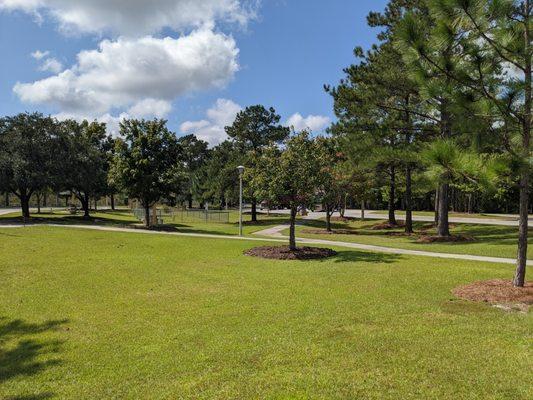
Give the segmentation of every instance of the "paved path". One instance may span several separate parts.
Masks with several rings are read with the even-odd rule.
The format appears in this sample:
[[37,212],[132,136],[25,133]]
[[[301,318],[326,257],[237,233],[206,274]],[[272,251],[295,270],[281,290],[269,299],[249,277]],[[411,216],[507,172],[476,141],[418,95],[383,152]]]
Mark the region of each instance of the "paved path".
[[[518,226],[518,220],[506,219],[512,217],[512,215],[507,215],[500,217],[489,218],[459,217],[455,217],[451,216],[448,220],[452,223],[462,223],[475,224],[490,225],[513,226]],[[389,217],[381,211],[365,210],[365,219],[374,219],[385,220]],[[325,212],[309,212],[308,216],[302,217],[305,219],[318,219],[325,218]],[[361,210],[350,209],[345,211],[345,216],[355,218],[361,218]],[[434,222],[434,216],[424,216],[414,215],[412,220],[423,222]],[[290,210],[276,210],[272,212],[280,214],[289,214]],[[397,220],[405,220],[405,215],[398,214],[396,217]],[[530,221],[533,222],[533,216],[530,216]]]
[[[170,232],[154,231],[139,229],[92,225],[73,225],[51,224],[36,224],[34,225],[27,225],[26,228],[38,226],[46,226],[75,229],[83,229],[103,231],[119,232],[143,234],[151,234],[172,236],[193,237],[232,240],[238,240],[264,242],[281,242],[286,243],[289,238],[280,233],[284,230],[289,228],[289,225],[281,225],[253,233],[257,237],[243,237],[227,235],[188,233]],[[402,249],[346,242],[315,239],[298,238],[296,242],[307,244],[317,244],[344,248],[348,248],[381,253],[451,259],[456,259],[496,263],[515,264],[515,259],[456,254],[422,251]],[[25,228],[20,224],[13,224],[9,225],[0,225],[0,229],[7,228]],[[533,261],[528,261],[528,265],[533,265]]]
[[[351,248],[375,252],[383,253],[429,257],[451,259],[456,259],[496,263],[516,264],[516,259],[493,257],[468,255],[464,254],[441,253],[424,251],[403,249],[348,242],[314,239],[300,238],[296,240],[301,243],[312,244],[319,244],[331,246]],[[281,225],[256,232],[253,235],[272,237],[272,238],[288,240],[288,237],[283,235],[281,232],[287,229],[289,229],[290,225]],[[533,265],[533,260],[530,260],[527,265]]]

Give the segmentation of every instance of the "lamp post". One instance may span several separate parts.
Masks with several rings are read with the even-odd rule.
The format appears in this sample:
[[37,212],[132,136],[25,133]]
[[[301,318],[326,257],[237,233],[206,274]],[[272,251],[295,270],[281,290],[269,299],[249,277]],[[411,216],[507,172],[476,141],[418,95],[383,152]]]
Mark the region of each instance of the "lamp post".
[[243,237],[243,226],[242,228],[243,219],[242,215],[243,209],[243,178],[244,166],[238,166],[237,169],[239,173],[239,184],[240,182],[239,191],[239,236]]

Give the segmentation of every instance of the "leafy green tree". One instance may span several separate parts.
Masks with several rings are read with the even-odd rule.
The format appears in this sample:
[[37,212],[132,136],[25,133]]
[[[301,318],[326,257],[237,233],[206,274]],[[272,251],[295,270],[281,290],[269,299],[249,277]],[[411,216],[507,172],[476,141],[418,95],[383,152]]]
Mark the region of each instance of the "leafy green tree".
[[68,167],[66,185],[73,192],[77,199],[81,202],[84,213],[84,218],[90,218],[90,200],[99,198],[107,192],[107,158],[105,150],[107,139],[105,124],[101,123],[84,121],[80,123],[73,120],[68,120],[62,123],[62,124],[69,137],[70,147],[68,154]]
[[[478,99],[477,114],[482,115],[489,111],[500,129],[505,150],[521,164],[518,184],[520,192],[520,214],[517,265],[514,281],[515,286],[524,286],[526,273],[530,177],[532,105],[532,66],[531,17],[533,2],[529,0],[434,0],[429,2],[431,15],[436,24],[430,31],[420,28],[419,21],[410,15],[404,23],[405,38],[410,50],[406,56],[419,61],[445,77],[446,81],[461,88]],[[442,54],[448,54],[445,63],[441,62]]]
[[184,170],[187,177],[184,182],[184,187],[182,190],[189,208],[192,208],[192,204],[195,192],[195,187],[198,183],[198,175],[200,170],[205,164],[209,156],[208,143],[202,140],[198,139],[195,135],[191,134],[178,138],[178,142],[182,148],[182,158],[184,165]]
[[337,210],[341,212],[344,209],[347,196],[353,194],[352,176],[343,156],[336,138],[326,137],[315,138],[317,151],[316,157],[319,164],[319,173],[317,177],[317,192],[324,207],[326,215],[326,230],[331,233],[331,218],[333,214]]
[[[286,139],[290,133],[290,129],[279,124],[280,117],[272,107],[268,109],[261,105],[254,105],[246,108],[238,113],[233,124],[225,128],[227,134],[235,143],[242,155],[240,162],[249,169],[254,169],[256,163],[265,148],[274,143],[279,143]],[[252,203],[252,209],[251,218],[253,222],[257,222],[257,194],[249,190],[253,187],[247,184],[247,191]]]
[[250,183],[255,191],[260,197],[273,203],[288,207],[290,211],[290,231],[289,246],[290,250],[296,250],[295,223],[299,206],[310,206],[316,198],[319,185],[320,163],[317,158],[319,151],[315,142],[310,138],[309,133],[305,131],[286,139],[283,150],[274,145],[268,146],[256,162],[252,179]]
[[120,132],[123,140],[118,141],[110,174],[110,181],[119,187],[132,198],[138,198],[145,211],[145,226],[150,227],[150,208],[159,201],[162,197],[169,196],[177,186],[177,181],[182,178],[182,168],[179,161],[181,154],[180,147],[174,134],[167,129],[165,120],[154,119],[150,121],[130,119],[122,121],[120,125]]
[[54,165],[60,164],[64,156],[54,144],[58,135],[58,124],[54,119],[38,113],[24,113],[11,117],[0,118],[0,187],[4,191],[12,193],[20,199],[23,218],[30,218],[29,204],[31,196],[35,193],[49,187],[53,182]]
[[194,196],[201,201],[208,201],[218,203],[227,207],[230,204],[236,204],[238,200],[238,173],[236,168],[239,164],[240,158],[240,154],[232,141],[225,141],[211,149],[209,156],[205,163],[198,172],[195,186],[194,187]]

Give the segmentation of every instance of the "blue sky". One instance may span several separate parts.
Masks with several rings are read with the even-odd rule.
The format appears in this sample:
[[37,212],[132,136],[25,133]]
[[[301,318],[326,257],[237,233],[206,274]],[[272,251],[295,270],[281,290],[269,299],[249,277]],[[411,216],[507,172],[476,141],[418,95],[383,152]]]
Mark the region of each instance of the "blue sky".
[[[223,125],[232,119],[238,108],[257,103],[275,107],[284,122],[300,127],[307,125],[319,132],[333,118],[331,98],[323,91],[323,83],[335,84],[343,76],[342,69],[354,61],[352,50],[357,45],[368,47],[375,41],[376,32],[365,25],[368,12],[384,9],[386,0],[264,0],[255,6],[240,0],[160,0],[154,6],[160,14],[149,15],[142,0],[0,0],[0,49],[4,55],[0,68],[0,111],[2,115],[35,110],[63,117],[103,119],[112,126],[122,117],[166,117],[171,128],[179,134],[198,132],[213,144],[223,139]],[[81,51],[89,51],[81,63],[77,57]],[[198,11],[198,3],[205,7]]]

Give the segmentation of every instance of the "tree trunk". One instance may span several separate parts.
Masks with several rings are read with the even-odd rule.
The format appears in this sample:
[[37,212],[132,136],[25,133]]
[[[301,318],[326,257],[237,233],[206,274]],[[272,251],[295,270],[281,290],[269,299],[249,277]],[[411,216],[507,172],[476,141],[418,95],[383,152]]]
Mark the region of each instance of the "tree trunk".
[[326,230],[329,232],[331,232],[331,217],[332,213],[331,212],[331,208],[329,204],[326,204]]
[[94,202],[94,211],[97,211],[97,201],[99,200],[95,199]]
[[[439,186],[439,199],[437,225],[437,233],[439,237],[446,237],[450,236],[449,227],[448,211],[449,209],[449,183],[444,183]],[[448,99],[443,99],[441,102],[441,136],[443,139],[447,139],[451,138],[451,116],[449,110]]]
[[[525,48],[525,88],[524,111],[522,139],[522,147],[524,167],[521,172],[520,185],[520,207],[519,230],[519,235],[517,255],[517,264],[513,284],[517,287],[523,287],[525,283],[527,259],[528,235],[529,192],[529,175],[530,171],[527,164],[530,156],[531,113],[532,99],[532,66],[530,54],[530,42],[529,17],[527,17],[527,22],[524,36]],[[524,1],[524,15],[529,16],[530,0]]]
[[296,221],[297,211],[297,207],[295,206],[291,206],[290,221],[290,231],[289,244],[289,248],[291,251],[295,251],[297,249],[296,246],[295,222]]
[[36,196],[37,202],[37,214],[41,214],[41,194],[37,194]]
[[391,165],[390,170],[390,188],[388,208],[388,221],[390,225],[398,225],[395,217],[395,203],[396,181],[396,174],[395,167]]
[[405,233],[409,234],[413,233],[412,210],[412,185],[411,168],[408,166],[406,169],[406,180],[405,203],[405,209],[406,213],[405,226]]
[[22,213],[23,218],[25,219],[30,218],[30,209],[29,204],[30,196],[29,196],[25,194],[22,194],[18,197],[20,198]]
[[438,218],[439,212],[439,191],[438,187],[435,191],[434,210],[435,212],[434,223],[436,227],[438,224],[439,216]]
[[449,225],[448,213],[449,199],[449,184],[441,184],[439,188],[438,216],[437,231],[437,235],[440,237],[446,237],[450,236]]
[[192,209],[193,205],[192,195],[191,197],[189,194],[188,201],[188,208],[191,209]]
[[114,212],[115,208],[115,201],[114,194],[111,194],[110,196],[111,208]]
[[9,207],[10,205],[9,198],[9,194],[7,191],[5,194],[5,207]]
[[83,218],[85,219],[89,219],[90,217],[90,197],[86,194],[80,194],[79,198],[81,203],[82,203],[82,208],[84,212],[84,214]]
[[145,205],[144,207],[145,213],[145,227],[150,227],[150,207],[149,205]]
[[253,222],[257,222],[257,200],[254,198],[251,203],[251,221]]
[[364,221],[365,219],[365,200],[363,199],[361,203],[361,221]]

